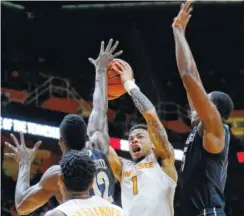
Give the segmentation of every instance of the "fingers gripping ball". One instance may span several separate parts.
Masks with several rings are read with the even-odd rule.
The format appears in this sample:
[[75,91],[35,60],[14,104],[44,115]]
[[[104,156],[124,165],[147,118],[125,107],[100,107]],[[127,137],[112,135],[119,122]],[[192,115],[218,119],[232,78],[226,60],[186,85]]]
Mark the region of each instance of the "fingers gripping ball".
[[125,94],[126,92],[126,91],[121,81],[120,73],[119,75],[113,68],[113,67],[117,67],[114,64],[115,61],[124,61],[120,59],[114,59],[109,68],[107,72],[108,85],[107,89],[108,93],[108,100],[113,100]]

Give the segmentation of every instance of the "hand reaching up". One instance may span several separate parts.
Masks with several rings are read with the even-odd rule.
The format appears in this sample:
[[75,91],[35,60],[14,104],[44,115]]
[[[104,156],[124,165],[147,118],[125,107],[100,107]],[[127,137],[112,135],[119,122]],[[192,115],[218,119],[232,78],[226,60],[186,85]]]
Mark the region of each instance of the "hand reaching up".
[[191,13],[193,9],[191,6],[192,1],[190,0],[189,0],[185,3],[182,3],[180,9],[179,13],[176,18],[175,16],[172,26],[172,28],[175,30],[180,30],[184,32],[191,17]]
[[15,147],[9,143],[7,142],[5,142],[5,146],[13,153],[5,153],[5,157],[6,156],[13,159],[18,163],[31,163],[34,159],[39,148],[42,142],[40,141],[37,142],[32,149],[30,149],[26,147],[23,133],[20,133],[20,144],[16,137],[12,134],[10,134],[11,137],[15,145]]
[[114,53],[119,43],[118,40],[112,47],[113,41],[113,39],[110,39],[108,44],[105,50],[104,49],[104,41],[101,42],[100,52],[98,58],[95,60],[91,58],[87,59],[96,67],[97,70],[98,68],[107,71],[108,68],[110,63],[112,62],[115,57],[117,57],[123,53],[123,51],[121,50],[118,52]]

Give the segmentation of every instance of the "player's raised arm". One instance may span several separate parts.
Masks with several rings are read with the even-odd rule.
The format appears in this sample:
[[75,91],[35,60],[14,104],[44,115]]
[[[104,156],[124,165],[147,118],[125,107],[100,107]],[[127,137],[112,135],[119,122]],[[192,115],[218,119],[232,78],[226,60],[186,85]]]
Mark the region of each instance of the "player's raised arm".
[[57,182],[60,171],[59,166],[54,166],[48,169],[44,174],[41,179],[39,183],[30,187],[30,174],[31,164],[35,157],[37,150],[42,142],[37,142],[33,149],[28,149],[25,145],[24,137],[21,132],[20,137],[21,142],[20,145],[16,138],[12,133],[11,136],[16,146],[17,147],[13,147],[10,143],[5,142],[5,144],[13,153],[6,153],[5,155],[16,160],[19,164],[19,168],[15,194],[15,205],[18,213],[22,215],[26,215],[32,212],[45,204],[49,199],[55,192],[55,186]]
[[[176,21],[179,20],[181,20],[182,25],[181,25],[184,32],[185,34],[185,30],[189,21],[191,17],[190,12],[191,14],[192,8],[191,9],[190,5],[191,2],[189,0],[186,4],[186,6],[182,2],[181,6],[180,11],[178,16]],[[198,71],[195,61],[192,55],[192,53],[190,53],[191,63],[190,68],[191,66],[191,72],[193,77],[202,85],[202,82],[200,77]],[[195,110],[194,106],[190,97],[187,92],[187,97],[188,101],[191,111]]]
[[120,160],[117,154],[113,148],[109,144],[108,126],[107,117],[108,106],[107,85],[107,70],[110,64],[114,58],[122,54],[122,51],[116,52],[118,53],[113,54],[119,43],[118,44],[118,40],[112,48],[113,41],[111,38],[105,50],[104,49],[104,43],[102,41],[99,55],[96,60],[89,58],[89,61],[94,64],[96,69],[96,73],[95,90],[93,96],[93,109],[89,119],[88,126],[88,135],[92,144],[93,144],[104,152],[107,156],[115,177],[119,180],[121,179],[121,175],[122,165]]
[[104,49],[104,42],[102,41],[98,58],[95,60],[89,57],[89,61],[94,65],[96,70],[95,81],[95,88],[93,96],[93,109],[89,118],[88,125],[88,135],[90,140],[94,147],[98,148],[104,152],[107,155],[109,147],[108,143],[109,143],[108,127],[107,116],[108,106],[107,83],[107,70],[114,57],[119,56],[123,51],[116,52],[118,53],[113,54],[119,43],[118,41],[112,46],[113,41],[111,38],[105,50]]
[[184,34],[185,28],[191,16],[190,13],[192,10],[190,6],[192,1],[188,1],[182,5],[179,15],[175,18],[172,26],[175,40],[176,57],[178,69],[185,88],[190,99],[194,107],[200,118],[203,122],[204,126],[203,147],[209,152],[214,153],[218,153],[222,151],[224,147],[224,132],[222,120],[220,115],[217,109],[210,99],[202,85],[199,76],[197,68],[190,49]]
[[121,79],[124,84],[124,86],[127,91],[132,98],[137,108],[141,113],[145,119],[147,123],[148,131],[151,139],[155,147],[155,151],[156,155],[162,159],[163,167],[168,174],[176,181],[177,177],[174,166],[175,158],[173,146],[171,144],[168,139],[168,137],[165,129],[157,115],[156,110],[154,106],[151,102],[140,90],[137,86],[134,81],[133,74],[131,67],[125,62],[119,62],[119,61],[115,63],[117,67],[117,71],[121,74]]

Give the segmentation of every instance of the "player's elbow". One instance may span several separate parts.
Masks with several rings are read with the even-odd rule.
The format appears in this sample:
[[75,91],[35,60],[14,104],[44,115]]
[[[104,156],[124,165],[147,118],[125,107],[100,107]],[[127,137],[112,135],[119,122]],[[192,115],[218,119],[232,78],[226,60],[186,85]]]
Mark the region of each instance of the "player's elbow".
[[20,202],[20,203],[15,202],[15,204],[16,210],[19,215],[27,215],[31,213],[30,208],[31,207],[27,204],[29,203],[24,202]]
[[203,121],[205,130],[209,133],[211,133],[216,137],[221,140],[223,139],[224,135],[223,123],[219,114],[217,113],[215,114],[209,114],[205,116],[204,115]]
[[210,143],[212,144],[204,144],[203,146],[206,151],[213,154],[218,154],[223,151],[224,147],[224,144],[214,143],[215,144]]
[[31,212],[27,211],[27,210],[29,210],[24,207],[20,205],[18,205],[20,206],[16,205],[16,210],[19,215],[27,215]]

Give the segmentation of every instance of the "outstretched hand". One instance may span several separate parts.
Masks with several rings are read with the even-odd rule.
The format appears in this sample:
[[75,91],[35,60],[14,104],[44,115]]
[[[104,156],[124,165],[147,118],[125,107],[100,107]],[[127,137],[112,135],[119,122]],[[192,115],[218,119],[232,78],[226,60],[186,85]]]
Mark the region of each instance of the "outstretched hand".
[[179,13],[176,18],[175,17],[172,25],[172,28],[175,29],[183,30],[184,33],[185,31],[185,30],[189,21],[191,17],[191,13],[193,9],[191,6],[192,0],[187,0],[187,2],[186,3],[182,3],[180,9]]
[[20,133],[20,144],[16,137],[12,134],[10,134],[11,137],[16,147],[7,142],[5,142],[5,146],[13,153],[5,153],[5,156],[13,159],[18,163],[27,163],[25,162],[31,163],[34,159],[36,155],[36,153],[40,146],[42,142],[40,141],[39,141],[34,145],[33,149],[30,149],[26,147],[23,133]]
[[101,42],[100,52],[98,58],[95,60],[91,58],[88,58],[88,59],[96,68],[103,69],[107,70],[109,66],[109,65],[113,60],[116,56],[117,57],[123,53],[123,51],[121,50],[118,52],[114,53],[119,43],[118,40],[112,47],[113,41],[113,39],[110,39],[108,44],[105,50],[104,49],[104,41]]

